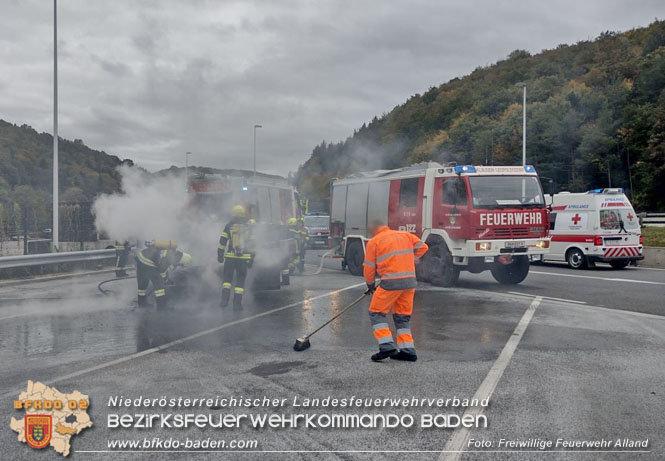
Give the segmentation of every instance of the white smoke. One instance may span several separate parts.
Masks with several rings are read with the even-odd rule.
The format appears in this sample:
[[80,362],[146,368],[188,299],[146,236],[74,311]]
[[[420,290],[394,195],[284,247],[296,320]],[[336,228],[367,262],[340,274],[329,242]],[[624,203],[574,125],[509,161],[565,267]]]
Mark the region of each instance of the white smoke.
[[178,244],[178,249],[191,254],[196,266],[211,266],[216,260],[217,243],[223,224],[196,212],[187,194],[184,174],[169,174],[162,176],[155,176],[136,168],[121,166],[119,170],[122,176],[121,192],[109,195],[101,195],[93,204],[96,229],[105,233],[112,239],[119,241],[127,240],[141,248],[146,240],[163,239],[175,240]]

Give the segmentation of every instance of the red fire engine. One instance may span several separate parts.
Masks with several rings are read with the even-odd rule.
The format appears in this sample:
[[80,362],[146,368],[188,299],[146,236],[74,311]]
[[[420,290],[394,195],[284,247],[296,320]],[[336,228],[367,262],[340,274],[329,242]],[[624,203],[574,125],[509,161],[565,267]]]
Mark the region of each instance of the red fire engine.
[[252,272],[254,289],[279,289],[281,284],[288,284],[288,276],[284,274],[284,270],[293,258],[296,251],[295,241],[287,231],[284,225],[291,217],[299,217],[298,197],[293,187],[283,178],[265,175],[250,176],[239,174],[232,175],[218,174],[199,174],[189,179],[188,186],[192,208],[197,212],[206,215],[215,222],[221,230],[231,216],[231,210],[234,205],[241,204],[246,208],[249,218],[255,221],[252,225],[255,236],[255,248],[257,253]]
[[376,219],[386,223],[389,227],[414,233],[429,245],[430,249],[417,266],[418,279],[442,286],[450,286],[456,282],[462,269],[476,274],[489,269],[497,281],[504,284],[518,284],[527,277],[531,257],[540,259],[549,250],[550,241],[548,237],[549,217],[539,180],[533,166],[445,166],[431,162],[395,170],[381,170],[357,174],[333,182],[331,194],[331,244],[342,258],[342,266],[355,275],[361,275],[365,244],[368,239],[367,224]]

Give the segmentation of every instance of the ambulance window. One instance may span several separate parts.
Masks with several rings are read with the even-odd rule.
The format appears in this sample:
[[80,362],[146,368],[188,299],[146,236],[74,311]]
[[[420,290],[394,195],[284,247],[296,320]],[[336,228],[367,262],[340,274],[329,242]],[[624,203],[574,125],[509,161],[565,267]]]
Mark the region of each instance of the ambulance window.
[[[442,194],[442,203],[448,205],[467,205],[467,195],[465,182],[461,179],[457,178],[450,178],[443,181]],[[455,198],[455,190],[457,196]]]
[[554,230],[557,214],[556,212],[552,212],[550,216],[550,230]]
[[412,208],[417,206],[417,196],[418,192],[419,178],[411,178],[407,179],[402,179],[400,184],[399,207],[402,208]]

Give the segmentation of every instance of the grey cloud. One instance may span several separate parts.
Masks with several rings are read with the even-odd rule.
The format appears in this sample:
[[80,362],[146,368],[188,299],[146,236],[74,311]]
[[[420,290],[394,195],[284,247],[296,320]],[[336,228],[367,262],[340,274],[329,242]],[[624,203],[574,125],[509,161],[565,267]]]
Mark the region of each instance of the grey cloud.
[[[70,0],[60,3],[60,72],[61,136],[84,139],[91,146],[121,156],[127,156],[151,170],[184,163],[184,151],[193,151],[192,163],[220,167],[251,168],[252,127],[256,122],[265,125],[259,132],[259,165],[264,171],[284,174],[298,167],[321,140],[340,141],[364,122],[391,109],[413,94],[504,58],[517,47],[533,52],[595,37],[604,30],[622,30],[645,25],[665,12],[663,1],[595,1],[513,2],[368,1],[213,1],[93,2]],[[8,2],[0,21],[0,118],[51,131],[51,3],[37,0]]]

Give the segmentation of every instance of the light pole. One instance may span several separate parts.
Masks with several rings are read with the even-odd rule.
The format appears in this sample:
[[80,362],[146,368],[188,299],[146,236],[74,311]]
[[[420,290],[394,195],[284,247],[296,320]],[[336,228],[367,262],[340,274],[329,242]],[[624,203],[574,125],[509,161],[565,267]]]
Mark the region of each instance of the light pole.
[[186,152],[186,167],[185,176],[186,186],[185,190],[187,194],[189,191],[188,171],[188,160],[189,156],[193,153],[189,152]]
[[58,82],[57,77],[58,73],[57,56],[57,0],[54,0],[53,23],[54,21],[54,56],[53,91],[54,98],[53,113],[53,207],[52,216],[53,220],[52,229],[52,244],[55,250],[58,251],[59,241],[59,181],[58,174],[59,170],[58,155]]
[[523,125],[522,148],[522,165],[525,166],[526,164],[526,82],[519,82],[515,85],[523,88]]
[[256,176],[256,132],[257,128],[262,128],[262,125],[258,124],[254,124],[254,140],[253,159],[253,175]]

